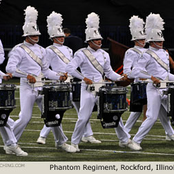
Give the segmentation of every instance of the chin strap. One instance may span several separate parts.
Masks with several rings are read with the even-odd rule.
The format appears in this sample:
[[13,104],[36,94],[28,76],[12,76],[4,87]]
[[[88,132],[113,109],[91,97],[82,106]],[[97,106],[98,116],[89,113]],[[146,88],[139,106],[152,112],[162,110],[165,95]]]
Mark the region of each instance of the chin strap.
[[93,44],[94,45],[100,48],[101,48],[102,44],[99,45],[95,43],[92,41],[91,41]]
[[141,43],[137,40],[137,43],[141,45],[143,47],[144,47],[146,43],[143,44]]
[[55,39],[59,44],[63,45],[65,43],[63,42],[65,41],[61,42],[56,38]]
[[39,42],[39,37],[38,40],[33,40],[29,35],[28,37],[32,42],[37,43]]
[[155,42],[153,42],[155,46],[159,48],[160,49],[162,49],[162,46],[157,45]]

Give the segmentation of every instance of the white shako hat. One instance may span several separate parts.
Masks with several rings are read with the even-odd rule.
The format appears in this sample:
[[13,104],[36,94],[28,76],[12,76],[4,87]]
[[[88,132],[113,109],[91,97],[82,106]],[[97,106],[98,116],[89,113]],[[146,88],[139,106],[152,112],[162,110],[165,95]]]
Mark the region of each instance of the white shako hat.
[[59,13],[57,13],[53,11],[47,18],[47,23],[48,33],[50,37],[51,38],[58,37],[62,37],[62,36],[64,37],[65,35],[62,29],[62,23],[63,19],[61,14]]
[[131,35],[132,35],[132,39],[131,39],[132,41],[142,39],[146,39],[146,34],[144,32],[144,23],[143,19],[142,19],[137,16],[133,15],[129,20],[130,22],[130,26],[129,24]]
[[26,6],[28,7],[24,10],[25,12],[25,21],[23,27],[22,26],[23,31],[23,35],[24,37],[26,36],[41,35],[41,33],[39,31],[37,24],[38,11],[33,7],[29,6]]
[[88,15],[85,22],[86,23],[86,27],[87,27],[85,31],[86,37],[86,38],[85,42],[96,39],[103,39],[98,30],[99,28],[99,16],[95,13],[93,12],[89,14]]
[[162,18],[161,18],[159,14],[157,14],[149,13],[151,14],[147,16],[146,21],[145,30],[147,35],[146,40],[146,42],[155,41],[164,41],[164,39],[163,35],[162,30],[164,30],[164,26],[163,28],[164,22]]

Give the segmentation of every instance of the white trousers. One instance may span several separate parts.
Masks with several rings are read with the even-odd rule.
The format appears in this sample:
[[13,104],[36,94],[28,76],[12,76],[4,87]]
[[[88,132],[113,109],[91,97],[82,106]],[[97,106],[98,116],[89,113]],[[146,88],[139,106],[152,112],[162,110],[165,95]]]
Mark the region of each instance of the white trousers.
[[[48,138],[47,137],[48,135],[51,130],[51,127],[47,127],[44,125],[40,133],[40,137]],[[90,123],[88,122],[86,126],[85,131],[83,135],[85,137],[89,136],[93,134],[92,131],[92,129]],[[73,102],[72,100],[72,103],[77,113],[78,114],[80,106],[80,102]]]
[[3,141],[4,145],[9,146],[13,144],[16,144],[17,142],[16,138],[11,127],[12,125],[13,123],[14,125],[14,121],[9,117],[7,122],[5,126],[4,127],[0,127],[0,131]]
[[[81,87],[81,94],[80,105],[80,109],[78,115],[78,119],[75,126],[74,131],[71,138],[71,142],[74,144],[79,144],[83,135],[87,125],[90,125],[90,123],[89,121],[92,114],[93,109],[95,104],[97,101],[98,97],[96,97],[90,92],[86,90],[86,85],[83,84]],[[121,119],[119,124],[117,128],[115,128],[116,133],[120,141],[125,142],[127,142],[130,137],[130,135],[125,131],[123,123]],[[87,136],[93,135],[92,129],[91,128],[91,133]]]
[[129,133],[136,122],[141,115],[142,112],[131,112],[125,124],[125,130]]
[[[31,86],[30,86],[25,82],[21,82],[20,89],[20,104],[21,110],[19,114],[19,119],[14,122],[13,130],[17,140],[18,142],[24,130],[32,117],[32,113],[34,104],[36,102],[39,108],[41,109],[42,99],[40,95],[38,95],[38,91],[33,90]],[[60,127],[54,127],[52,128],[53,132],[55,138],[57,138],[57,142],[60,142],[57,144],[62,144],[67,141],[67,138],[63,132],[61,125]]]
[[171,125],[169,117],[167,117],[166,106],[167,108],[167,97],[162,95],[161,91],[153,86],[153,85],[149,83],[147,86],[147,106],[146,117],[147,117],[144,122],[140,126],[138,131],[132,140],[138,143],[141,143],[143,139],[148,133],[151,129],[152,127],[155,123],[158,117],[159,117],[161,123],[163,127],[168,135],[173,135],[174,133],[174,131]]

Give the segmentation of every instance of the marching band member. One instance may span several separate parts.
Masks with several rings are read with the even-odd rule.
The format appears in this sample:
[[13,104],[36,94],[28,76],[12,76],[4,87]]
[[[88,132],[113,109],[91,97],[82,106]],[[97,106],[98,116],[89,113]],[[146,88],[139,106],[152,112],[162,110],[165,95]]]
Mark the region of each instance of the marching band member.
[[149,47],[148,49],[137,62],[137,66],[134,67],[130,75],[130,78],[140,78],[151,79],[153,83],[147,83],[147,109],[146,116],[147,116],[146,120],[142,123],[133,139],[133,140],[141,149],[140,144],[143,139],[149,132],[159,116],[160,121],[166,132],[168,137],[172,140],[174,140],[174,131],[171,126],[169,118],[166,111],[167,104],[166,99],[167,97],[163,95],[163,91],[167,88],[162,89],[158,89],[155,85],[159,85],[161,81],[166,80],[174,80],[174,76],[169,71],[169,54],[163,48],[164,36],[163,38],[162,30],[164,30],[163,25],[164,23],[162,19],[159,14],[155,14],[151,13],[148,17],[147,15],[145,28],[147,36],[146,37],[146,41],[149,42]]
[[[142,19],[137,16],[132,16],[130,19],[130,26],[129,24],[131,34],[132,36],[132,40],[134,43],[134,47],[127,50],[125,53],[123,64],[123,73],[128,76],[132,69],[136,64],[137,61],[141,56],[146,49],[144,48],[145,44],[145,40],[146,36],[144,32],[144,23],[143,19]],[[140,116],[142,112],[140,111],[138,112],[131,112],[129,117],[127,121],[126,120],[125,128],[127,132],[130,132],[133,126],[136,122],[137,120]],[[140,107],[139,104],[137,109],[143,110],[142,109],[143,106],[144,112],[145,114],[146,112],[147,105],[141,106]],[[143,82],[142,81],[138,79],[134,79],[135,84],[136,83],[139,82]],[[133,95],[135,94],[130,94]]]
[[[19,146],[17,143],[17,141],[13,131],[11,128],[12,123],[13,125],[13,120],[10,118],[8,118],[7,123],[6,122],[5,126],[0,126],[0,134],[1,134],[4,145],[4,149],[7,155],[8,154],[15,154],[17,156],[28,156],[28,153],[23,151]],[[8,80],[12,78],[12,74],[9,73],[5,74],[1,71],[0,72],[0,78],[6,80]]]
[[[51,65],[52,70],[58,73],[66,73],[65,71],[65,67],[68,61],[69,62],[72,58],[72,50],[69,48],[63,45],[65,36],[63,31],[62,30],[62,24],[63,18],[62,20],[62,15],[53,11],[47,18],[47,23],[48,33],[50,37],[50,38],[53,42],[53,44],[46,48],[46,58],[49,65],[50,67]],[[51,130],[51,127],[46,127],[46,125],[45,124],[40,133],[39,139],[38,137],[37,142],[37,143],[42,144],[46,144],[46,139],[48,135]],[[60,125],[58,129],[61,129],[61,132],[63,132],[62,127]]]
[[[58,73],[66,73],[65,70],[65,68],[68,62],[72,59],[73,55],[73,50],[68,47],[63,45],[64,41],[65,34],[64,33],[62,30],[62,26],[61,25],[63,20],[60,14],[53,12],[49,15],[47,19],[48,27],[48,33],[53,41],[53,45],[49,46],[46,50],[47,52],[46,57],[50,67],[51,65],[52,70]],[[40,135],[37,141],[37,143],[41,144],[45,144],[46,143],[46,139],[51,129],[52,128],[46,127],[45,124],[42,130],[41,129]],[[73,102],[72,100],[72,104],[73,104],[75,108],[77,113],[78,113],[79,107],[79,102]],[[69,77],[66,81],[66,82],[70,82],[70,78]],[[98,141],[92,141],[92,143],[96,143]],[[62,128],[62,126],[58,126],[60,127],[61,130]],[[57,144],[56,142],[56,146],[57,148]]]
[[[14,122],[13,131],[18,142],[25,128],[29,122],[32,116],[32,112],[34,103],[36,102],[41,110],[42,98],[38,93],[38,90],[41,90],[42,88],[41,80],[42,74],[46,77],[53,80],[59,80],[63,81],[67,78],[66,74],[61,76],[54,71],[50,70],[45,56],[46,52],[44,48],[37,44],[39,40],[40,33],[36,23],[38,14],[37,10],[33,7],[29,6],[25,9],[25,22],[23,28],[25,40],[24,42],[15,46],[9,54],[9,59],[6,67],[6,71],[13,74],[15,76],[20,78],[20,104],[21,110],[19,114],[19,119]],[[59,130],[57,128],[53,129],[59,133],[59,147],[66,151],[75,152],[75,149],[69,145],[66,144],[67,139],[65,135]]]
[[[120,75],[114,72],[111,67],[110,63],[110,59],[108,53],[101,49],[102,41],[102,37],[98,31],[99,25],[99,17],[96,13],[92,12],[88,16],[86,20],[87,28],[85,31],[86,35],[86,41],[88,44],[88,48],[83,48],[79,50],[75,53],[74,57],[71,61],[66,67],[66,71],[73,76],[84,81],[81,86],[81,90],[80,109],[78,115],[78,120],[77,120],[73,134],[71,138],[71,144],[75,147],[77,151],[80,151],[79,146],[78,146],[81,140],[86,126],[89,122],[94,106],[98,98],[88,89],[89,85],[97,82],[101,82],[102,80],[103,73],[105,73],[106,77],[116,82],[120,77]],[[118,126],[115,130],[117,135],[123,146],[127,146],[134,150],[139,150],[135,144],[129,139],[130,135],[124,130],[124,126],[121,119]],[[86,139],[93,138],[93,132],[90,133]],[[77,67],[80,67],[81,73],[77,71]]]

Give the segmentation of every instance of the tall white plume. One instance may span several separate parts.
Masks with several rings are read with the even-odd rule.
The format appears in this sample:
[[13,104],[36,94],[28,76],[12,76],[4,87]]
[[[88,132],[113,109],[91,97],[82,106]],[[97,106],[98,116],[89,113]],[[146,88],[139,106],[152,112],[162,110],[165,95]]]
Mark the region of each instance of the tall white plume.
[[25,23],[36,23],[38,15],[38,11],[33,7],[29,6],[24,10],[25,12]]
[[155,29],[164,30],[164,27],[163,26],[165,22],[163,20],[160,16],[161,15],[157,14],[149,13],[151,14],[147,16],[146,21],[145,30],[147,35],[152,29]]
[[58,26],[62,27],[62,23],[63,19],[61,14],[59,13],[57,13],[53,11],[47,18],[47,25],[48,29],[54,27],[54,26]]
[[144,28],[144,23],[143,19],[142,19],[137,16],[133,15],[130,19],[130,26],[129,24],[131,34],[133,35],[134,31],[138,29],[141,30],[145,29]]
[[86,27],[89,28],[97,28],[98,30],[99,26],[99,20],[100,20],[98,15],[95,13],[93,12],[89,14],[88,15],[85,22],[86,22]]

